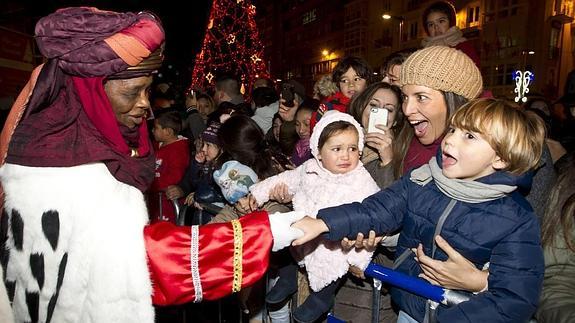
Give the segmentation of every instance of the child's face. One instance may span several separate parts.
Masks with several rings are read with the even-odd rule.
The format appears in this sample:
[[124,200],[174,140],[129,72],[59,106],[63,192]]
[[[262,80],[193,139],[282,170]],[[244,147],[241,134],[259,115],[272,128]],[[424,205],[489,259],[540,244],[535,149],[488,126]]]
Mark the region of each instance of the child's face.
[[296,131],[300,138],[304,139],[305,138],[309,138],[311,134],[310,125],[310,121],[312,114],[312,112],[307,110],[303,110],[296,113],[295,121]]
[[428,15],[426,23],[429,36],[432,37],[443,35],[450,28],[449,23],[450,25],[449,19],[445,13],[441,12],[432,12]]
[[363,91],[366,87],[366,80],[357,74],[355,70],[350,67],[341,77],[339,84],[340,91],[347,97],[351,99],[354,95]]
[[382,81],[385,82],[395,85],[400,86],[399,79],[400,79],[401,65],[393,65],[385,72],[385,76]]
[[348,129],[336,133],[329,138],[320,149],[318,158],[320,159],[323,167],[332,173],[337,174],[344,174],[355,169],[358,165],[360,154],[358,147],[358,143],[359,137],[357,131],[355,129]]
[[450,128],[442,141],[442,171],[445,176],[449,178],[455,179],[474,180],[491,174],[498,170],[505,168],[506,164],[501,159],[490,145],[481,134],[466,130],[457,128]]
[[441,92],[425,86],[415,85],[405,85],[401,88],[404,95],[404,100],[402,108],[406,118],[414,130],[415,137],[424,145],[428,145],[432,143],[442,136],[446,129],[447,111],[447,106],[444,98]]
[[154,122],[154,126],[152,130],[153,135],[155,140],[158,142],[162,142],[165,140],[167,129],[162,128],[162,127],[158,122],[156,119]]
[[198,111],[201,115],[205,117],[212,112],[213,112],[209,102],[208,100],[204,98],[199,98],[201,99],[197,100],[197,107]]
[[362,115],[362,126],[367,129],[369,124],[369,120],[370,114],[372,109],[387,109],[388,111],[387,127],[389,128],[393,126],[395,119],[397,115],[398,103],[397,97],[391,90],[382,88],[377,90],[372,97],[368,104],[364,109]]
[[197,102],[195,94],[189,94],[186,98],[185,102],[186,108],[192,107],[196,107],[197,106]]
[[207,162],[210,162],[214,160],[219,156],[220,152],[220,148],[218,145],[208,142],[204,142],[202,147],[202,151],[204,154]]

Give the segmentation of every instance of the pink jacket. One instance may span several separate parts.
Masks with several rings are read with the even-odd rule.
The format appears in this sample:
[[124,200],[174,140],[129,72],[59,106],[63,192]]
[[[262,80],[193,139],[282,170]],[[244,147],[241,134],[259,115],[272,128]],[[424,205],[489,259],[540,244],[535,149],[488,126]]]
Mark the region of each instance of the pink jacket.
[[[295,211],[303,211],[308,215],[314,218],[320,209],[353,202],[359,202],[378,191],[378,186],[360,161],[356,169],[345,174],[334,174],[323,168],[321,164],[315,158],[307,161],[296,169],[284,172],[253,185],[250,189],[257,202],[261,205],[269,200],[269,191],[279,183],[285,183],[293,195],[293,206]],[[371,259],[372,253],[362,250],[343,251],[339,242],[332,242],[319,238],[294,249],[293,253],[297,260],[306,267],[311,288],[315,291],[319,291],[330,283],[346,274],[350,264],[365,269]]]

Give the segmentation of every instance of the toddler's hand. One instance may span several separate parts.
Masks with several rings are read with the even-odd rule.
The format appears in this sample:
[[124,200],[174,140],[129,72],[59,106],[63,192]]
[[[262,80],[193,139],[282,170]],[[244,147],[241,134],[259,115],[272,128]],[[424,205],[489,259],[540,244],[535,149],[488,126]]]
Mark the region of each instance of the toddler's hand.
[[280,183],[275,186],[270,190],[269,197],[270,200],[275,200],[281,203],[288,203],[292,201],[292,194],[289,193],[289,190],[287,185],[283,183]]
[[361,279],[365,279],[364,272],[363,270],[362,270],[358,267],[351,265],[349,266],[348,272],[352,274],[354,276]]
[[195,160],[199,163],[204,163],[206,161],[206,157],[203,151],[200,150],[196,152],[195,156]]

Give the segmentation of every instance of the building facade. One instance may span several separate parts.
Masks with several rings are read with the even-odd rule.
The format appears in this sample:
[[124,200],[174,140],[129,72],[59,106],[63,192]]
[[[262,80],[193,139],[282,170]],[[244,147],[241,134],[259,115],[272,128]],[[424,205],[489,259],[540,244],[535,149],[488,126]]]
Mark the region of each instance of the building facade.
[[[262,1],[256,5],[266,14],[258,14],[258,20],[266,48],[266,57],[270,62],[272,75],[280,79],[300,78],[309,90],[314,81],[324,74],[330,73],[337,62],[345,55],[363,56],[377,71],[388,54],[401,49],[420,47],[425,34],[421,16],[426,7],[437,0],[339,0],[335,1],[313,0],[308,1],[300,0]],[[457,12],[457,24],[467,38],[472,41],[481,57],[481,69],[486,88],[498,97],[514,98],[515,81],[513,72],[528,70],[534,74],[529,92],[542,94],[551,99],[559,97],[562,93],[567,74],[574,68],[575,47],[572,40],[575,36],[574,19],[574,0],[452,0]],[[383,19],[382,14],[389,14],[391,19]]]
[[309,91],[313,86],[314,81],[323,75],[330,73],[339,60],[344,54],[344,35],[345,5],[346,1],[340,0],[327,1],[319,0],[304,1],[298,0],[264,1],[254,1],[257,8],[256,20],[265,49],[264,54],[272,76],[277,79],[295,79],[301,81]]

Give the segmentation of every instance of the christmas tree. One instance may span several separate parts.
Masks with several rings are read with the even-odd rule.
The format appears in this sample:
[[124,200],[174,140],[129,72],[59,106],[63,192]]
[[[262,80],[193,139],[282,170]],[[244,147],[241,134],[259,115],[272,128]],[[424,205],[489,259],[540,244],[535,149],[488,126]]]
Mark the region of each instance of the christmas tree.
[[263,46],[260,40],[255,20],[256,7],[247,0],[214,0],[211,10],[206,32],[201,50],[196,57],[196,61],[192,75],[192,86],[206,90],[212,88],[216,77],[225,74],[235,76],[241,82],[242,92],[251,93],[251,87],[255,79],[269,76],[263,59]]

